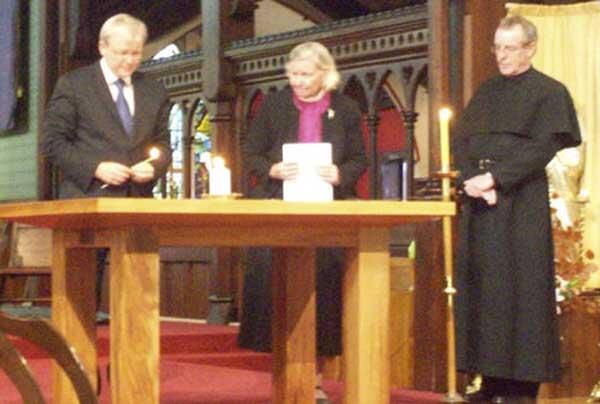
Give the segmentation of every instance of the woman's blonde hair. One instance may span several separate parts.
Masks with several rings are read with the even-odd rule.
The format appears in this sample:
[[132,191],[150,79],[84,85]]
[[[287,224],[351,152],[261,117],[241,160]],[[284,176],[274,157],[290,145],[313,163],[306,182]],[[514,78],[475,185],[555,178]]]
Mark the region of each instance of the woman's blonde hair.
[[317,68],[324,71],[323,88],[328,91],[337,88],[341,80],[340,75],[337,69],[335,61],[327,48],[319,42],[305,42],[296,46],[290,51],[288,61],[286,64],[286,70],[291,63],[298,60],[308,60],[314,62]]

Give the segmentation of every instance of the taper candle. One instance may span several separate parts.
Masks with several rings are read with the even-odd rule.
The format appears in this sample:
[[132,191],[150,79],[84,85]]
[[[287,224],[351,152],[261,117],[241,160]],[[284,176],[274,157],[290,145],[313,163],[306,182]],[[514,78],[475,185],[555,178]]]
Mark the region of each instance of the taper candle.
[[448,108],[443,108],[439,110],[440,139],[440,148],[441,170],[442,173],[448,173],[450,170],[450,150],[449,127],[449,121],[452,115],[452,111]]
[[149,157],[146,159],[141,162],[149,162],[158,159],[160,156],[160,151],[158,148],[154,147],[152,147],[149,152]]
[[[135,164],[150,162],[160,157],[160,151],[157,147],[152,147],[149,151],[149,157],[146,159]],[[106,183],[101,186],[101,189],[104,189],[110,186],[110,185]]]

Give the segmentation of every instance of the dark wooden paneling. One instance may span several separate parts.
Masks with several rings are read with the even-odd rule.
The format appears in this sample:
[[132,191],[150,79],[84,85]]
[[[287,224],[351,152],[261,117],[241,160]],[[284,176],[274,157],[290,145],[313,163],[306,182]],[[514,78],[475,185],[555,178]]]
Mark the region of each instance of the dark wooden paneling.
[[446,339],[446,296],[443,292],[445,285],[443,269],[443,244],[441,219],[431,222],[421,223],[416,228],[415,290],[414,341],[414,388],[418,390],[444,392],[446,391],[447,344]]
[[569,397],[583,397],[589,395],[595,383],[600,382],[600,312],[597,311],[598,303],[595,304],[596,310],[586,310],[585,304],[592,304],[592,299],[600,299],[600,296],[579,296],[577,304],[577,309],[562,313],[559,318],[561,341],[561,357],[562,373],[560,383],[544,384],[540,392],[540,397],[560,398]]
[[[506,14],[505,5],[506,1],[470,0],[467,8],[467,12],[470,16],[470,27],[471,37],[467,37],[466,41],[470,44],[468,53],[465,56],[466,63],[469,63],[471,73],[470,77],[463,78],[469,83],[466,85],[474,91],[482,82],[498,73],[497,66],[494,55],[491,53],[490,49],[493,44],[494,34],[499,22]],[[464,94],[464,100],[468,101],[473,94]]]
[[161,266],[160,281],[161,285],[160,306],[160,312],[161,316],[203,319],[207,317],[208,311],[208,284],[209,266],[207,263],[193,262],[162,262]]

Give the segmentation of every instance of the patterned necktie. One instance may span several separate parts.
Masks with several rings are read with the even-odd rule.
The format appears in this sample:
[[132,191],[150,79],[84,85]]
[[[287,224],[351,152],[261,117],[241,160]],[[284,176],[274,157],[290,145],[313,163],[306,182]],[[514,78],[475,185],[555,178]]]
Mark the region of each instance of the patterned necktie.
[[124,89],[125,83],[122,79],[118,79],[115,83],[118,89],[118,93],[116,103],[117,110],[124,128],[127,134],[131,135],[133,131],[133,121],[129,107],[127,102],[124,96]]

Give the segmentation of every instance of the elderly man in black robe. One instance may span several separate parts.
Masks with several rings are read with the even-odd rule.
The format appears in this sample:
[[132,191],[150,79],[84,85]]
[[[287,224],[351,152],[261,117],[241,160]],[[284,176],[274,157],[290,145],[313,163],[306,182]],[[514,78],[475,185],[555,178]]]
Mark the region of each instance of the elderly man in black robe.
[[460,223],[460,239],[456,269],[457,295],[456,299],[457,363],[459,371],[483,375],[482,389],[465,397],[471,402],[534,402],[540,383],[559,379],[559,341],[556,313],[552,233],[551,229],[548,186],[545,167],[559,149],[578,145],[581,140],[576,114],[570,94],[564,85],[534,69],[530,62],[536,51],[537,32],[534,24],[520,16],[511,16],[503,19],[496,31],[493,48],[500,74],[486,82],[479,88],[455,126],[455,148],[456,164],[461,173],[459,183],[463,193]]

